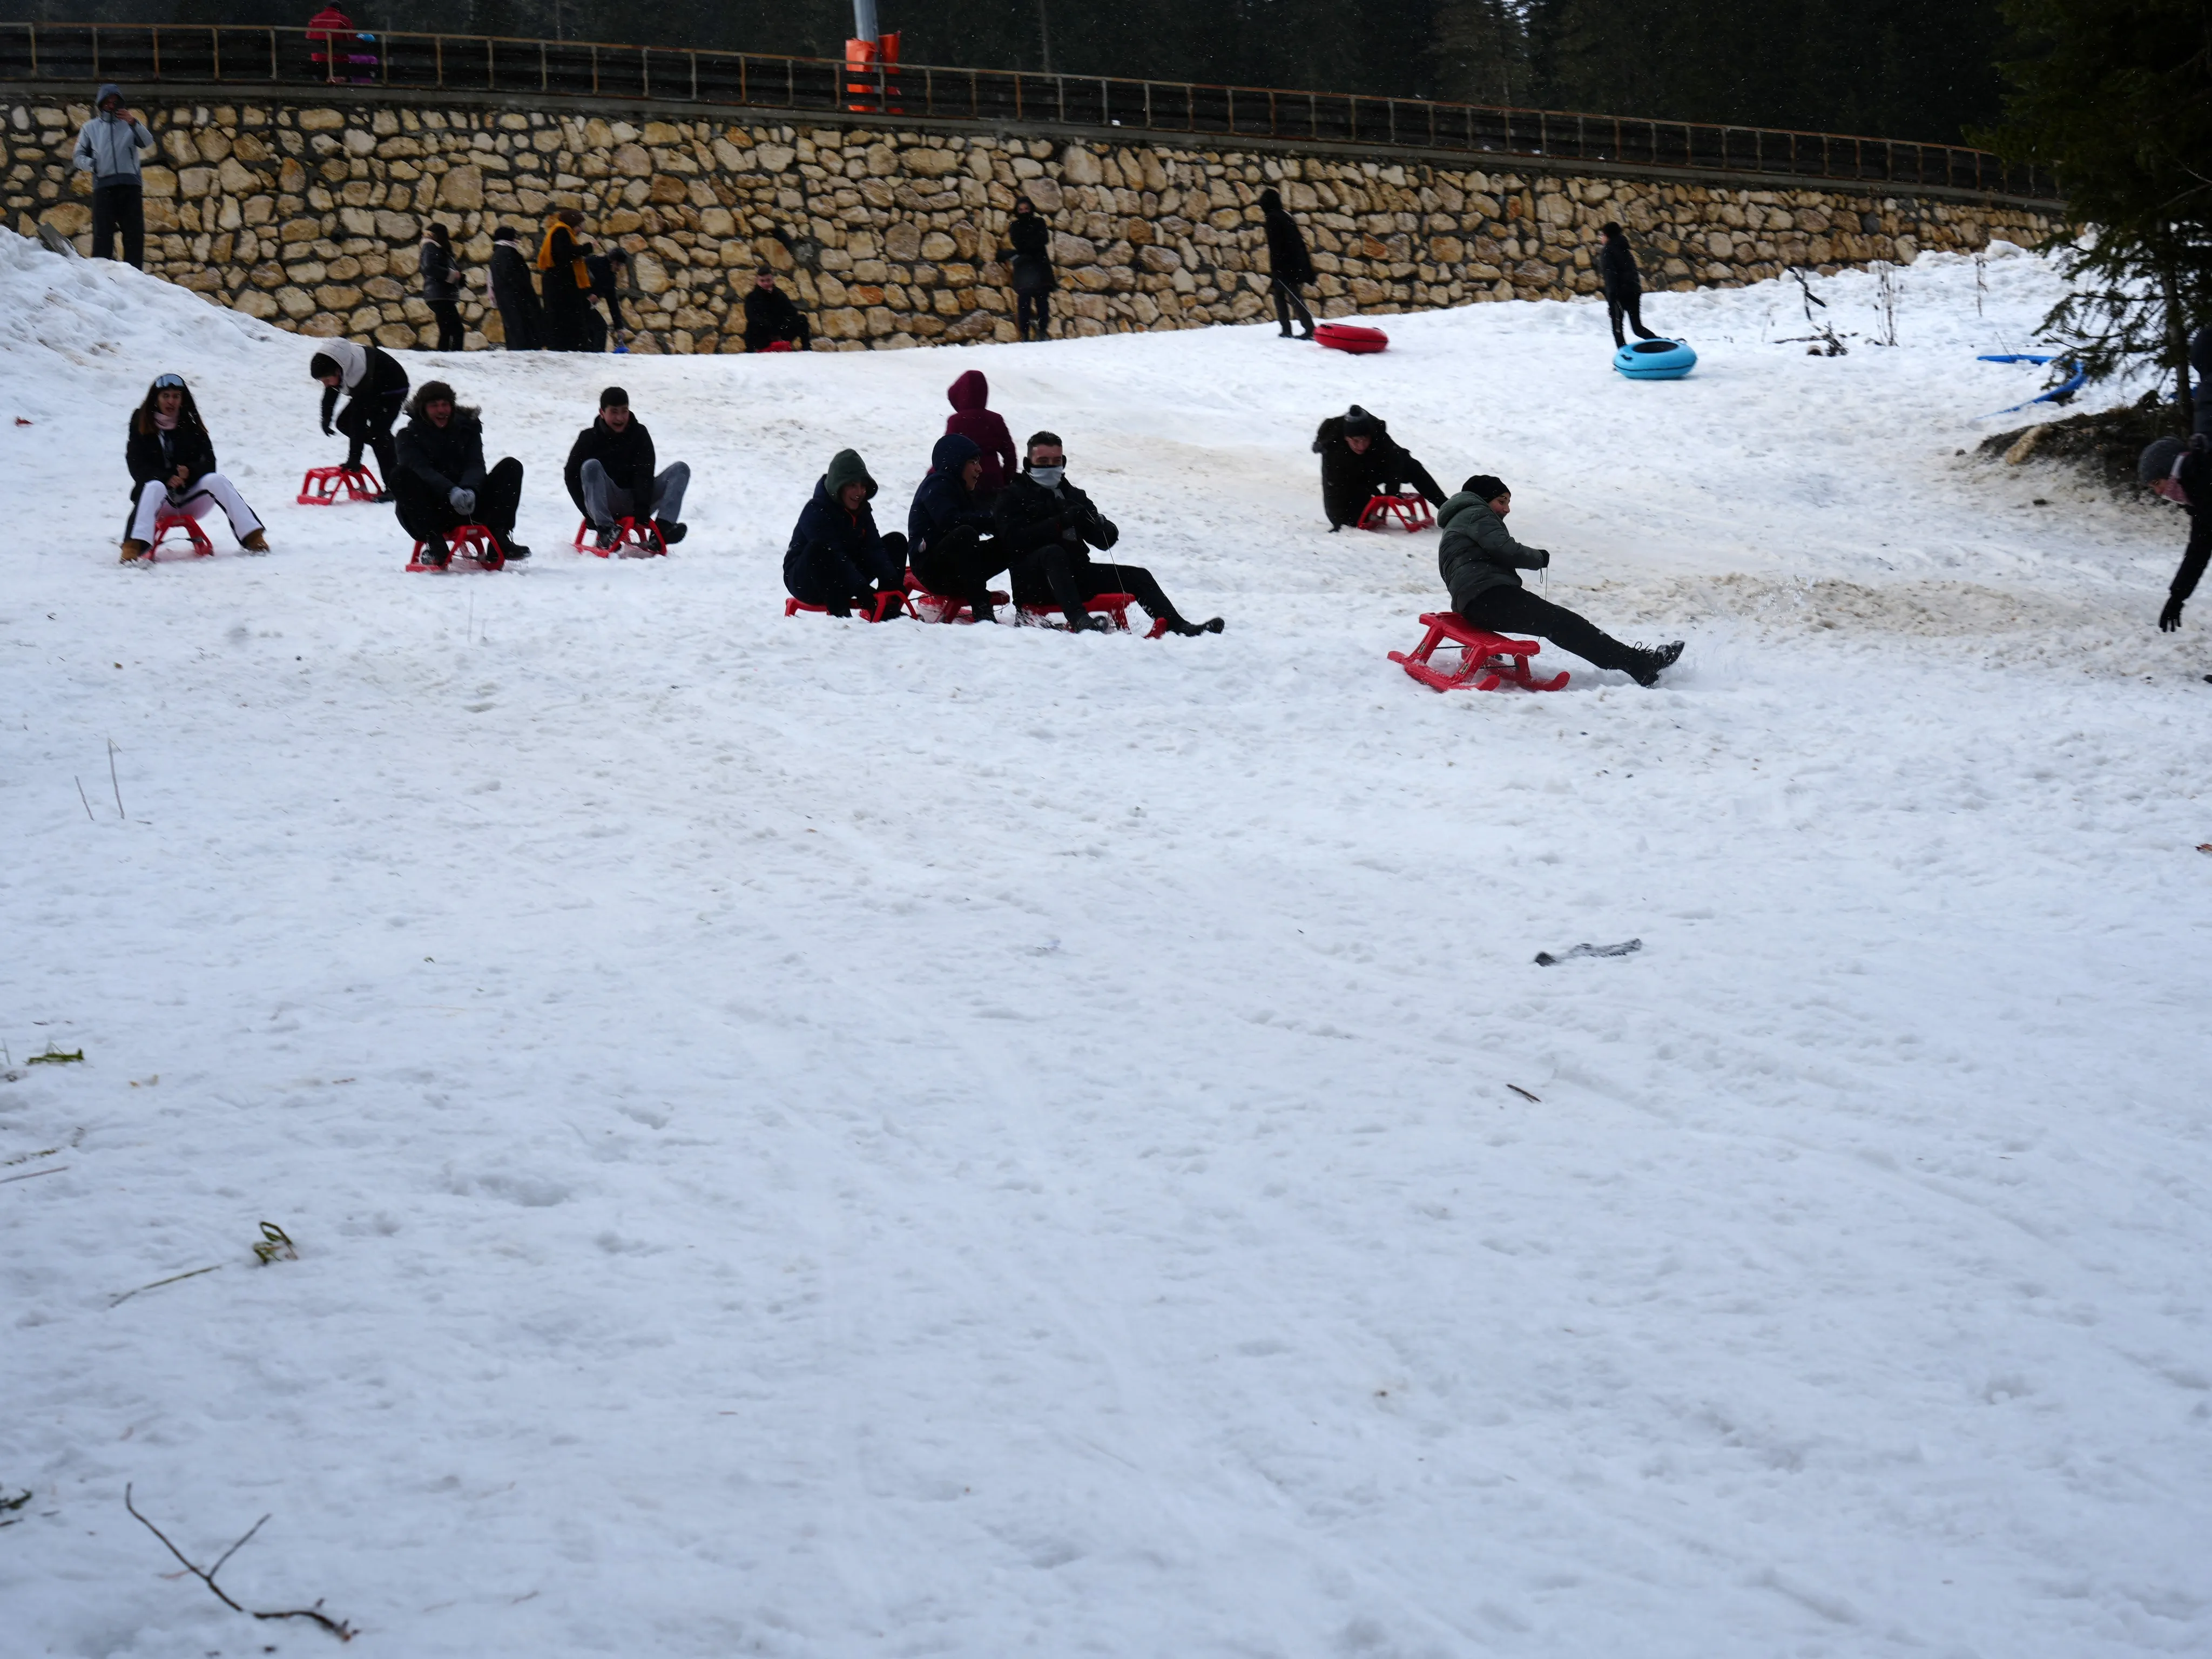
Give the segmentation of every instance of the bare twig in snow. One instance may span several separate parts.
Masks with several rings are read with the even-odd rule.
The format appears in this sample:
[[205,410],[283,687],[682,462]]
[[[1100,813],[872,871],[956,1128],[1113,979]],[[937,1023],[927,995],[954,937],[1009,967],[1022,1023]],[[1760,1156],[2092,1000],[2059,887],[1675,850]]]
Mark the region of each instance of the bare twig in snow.
[[0,1184],[7,1184],[65,1171],[72,1166],[54,1166],[50,1168],[0,1178]]
[[1514,1092],[1533,1103],[1540,1103],[1540,1097],[1526,1089],[1509,1082],[1506,1086]]
[[74,777],[82,803],[87,812],[88,820],[96,821],[82,784],[81,777]]
[[220,1270],[222,1265],[219,1263],[165,1278],[116,1296],[111,1302],[111,1309],[143,1291]]
[[108,758],[110,763],[112,784],[113,787],[119,817],[127,820],[127,813],[125,810],[119,791],[119,778],[117,772],[115,756],[118,751],[118,747],[110,737],[107,740]]
[[349,1642],[356,1632],[343,1621],[334,1620],[320,1611],[320,1601],[311,1608],[263,1611],[246,1609],[217,1585],[216,1576],[238,1550],[252,1538],[270,1516],[266,1514],[222,1553],[211,1568],[203,1569],[185,1558],[165,1534],[134,1506],[131,1486],[126,1483],[125,1509],[158,1539],[191,1574],[200,1579],[214,1595],[228,1607],[260,1620],[304,1619],[316,1623],[344,1642]]

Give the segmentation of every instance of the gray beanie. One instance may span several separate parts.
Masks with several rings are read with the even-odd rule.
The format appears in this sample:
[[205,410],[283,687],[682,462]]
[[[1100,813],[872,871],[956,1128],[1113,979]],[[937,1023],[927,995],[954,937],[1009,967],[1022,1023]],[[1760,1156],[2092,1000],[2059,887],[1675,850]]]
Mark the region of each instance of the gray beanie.
[[2139,483],[2148,486],[2170,476],[2177,461],[2185,450],[2186,445],[2178,438],[2168,436],[2157,439],[2144,447],[2139,457],[2137,471]]

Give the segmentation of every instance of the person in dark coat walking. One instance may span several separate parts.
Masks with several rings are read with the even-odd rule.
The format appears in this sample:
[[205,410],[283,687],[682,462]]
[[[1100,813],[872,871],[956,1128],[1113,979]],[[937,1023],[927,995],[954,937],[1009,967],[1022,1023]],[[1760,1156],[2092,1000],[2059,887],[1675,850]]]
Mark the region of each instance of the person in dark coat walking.
[[1597,263],[1616,348],[1626,345],[1623,319],[1641,340],[1660,337],[1643,324],[1640,314],[1642,289],[1639,268],[1620,224],[1609,222],[1601,227],[1601,244]]
[[967,601],[977,623],[996,622],[989,581],[1007,568],[1008,556],[995,538],[993,510],[978,495],[985,458],[976,444],[967,436],[951,433],[939,439],[933,449],[931,469],[916,490],[909,510],[908,556],[915,578],[929,592]]
[[611,386],[601,392],[598,416],[575,440],[564,468],[564,482],[574,501],[597,533],[597,547],[611,550],[618,541],[617,520],[648,520],[664,547],[682,541],[687,531],[679,518],[690,474],[689,465],[679,461],[657,473],[654,444],[646,427],[631,412],[625,389]]
[[1026,196],[1016,199],[1009,228],[1010,248],[1000,256],[1007,262],[1015,296],[1018,338],[1027,341],[1033,325],[1036,338],[1041,340],[1048,337],[1050,319],[1050,296],[1057,283],[1050,253],[1050,229]]
[[1411,484],[1433,507],[1442,506],[1446,496],[1425,468],[1389,435],[1387,424],[1355,403],[1343,416],[1328,417],[1321,423],[1311,447],[1320,456],[1324,506],[1331,533],[1358,522],[1374,495],[1397,493],[1401,485]]
[[429,224],[419,251],[418,269],[422,286],[422,297],[439,325],[436,350],[458,351],[464,349],[465,335],[459,304],[461,280],[461,270],[453,252],[450,228],[440,222]]
[[1115,562],[1094,562],[1088,550],[1110,550],[1119,540],[1119,528],[1098,512],[1085,493],[1065,479],[1066,457],[1060,437],[1047,430],[1033,434],[1026,444],[1024,468],[994,502],[994,526],[1011,561],[1014,599],[1018,605],[1060,607],[1070,631],[1104,630],[1109,624],[1087,613],[1085,602],[1103,592],[1129,592],[1146,612],[1170,632],[1184,635],[1223,632],[1224,623],[1218,616],[1200,624],[1184,620],[1147,568]]
[[158,516],[164,509],[196,520],[220,506],[242,549],[257,553],[268,551],[263,526],[231,483],[219,471],[211,440],[183,377],[166,372],[154,379],[143,404],[131,415],[126,445],[126,464],[135,484],[121,550],[122,562],[131,563],[149,551],[155,535]]
[[[2170,585],[2168,597],[2157,621],[2160,631],[2173,632],[2180,628],[2185,604],[2191,599],[2212,556],[2212,437],[2200,433],[2187,441],[2171,437],[2156,440],[2140,453],[2138,479],[2161,498],[2183,507],[2190,518],[2190,532],[2179,567]],[[2207,404],[2200,399],[2197,408],[2203,412]]]
[[955,412],[947,418],[945,430],[970,439],[981,452],[981,469],[976,493],[983,498],[997,494],[1018,467],[1019,460],[1004,419],[988,407],[989,391],[988,380],[981,371],[970,369],[959,375],[948,389],[948,398]]
[[878,533],[869,503],[878,489],[858,453],[848,448],[836,454],[798,520],[786,551],[783,569],[787,592],[804,604],[823,605],[832,615],[848,616],[854,607],[872,611],[880,593],[903,593],[907,539],[902,532]]
[[593,295],[605,305],[608,321],[618,343],[623,340],[630,329],[621,307],[620,295],[624,280],[632,275],[634,265],[633,255],[618,246],[610,251],[588,253],[586,262],[592,281]]
[[403,410],[409,386],[408,376],[396,360],[380,348],[340,338],[323,340],[309,363],[310,375],[324,385],[319,421],[325,436],[333,434],[332,413],[342,389],[349,395],[346,408],[337,416],[336,429],[349,440],[345,467],[359,468],[364,446],[374,446],[387,498],[398,463],[392,431]]
[[112,259],[114,242],[119,233],[125,263],[143,269],[144,232],[141,152],[154,148],[156,139],[136,112],[125,109],[120,88],[111,83],[100,86],[95,101],[96,113],[81,128],[72,156],[76,170],[92,173],[92,253],[98,258]]
[[772,272],[764,270],[757,273],[753,288],[744,297],[744,341],[747,352],[787,349],[811,350],[811,325],[791,299],[777,288]]
[[1648,687],[1680,657],[1684,647],[1680,641],[1653,649],[1626,644],[1608,635],[1577,614],[1524,589],[1517,571],[1548,568],[1550,553],[1519,544],[1504,525],[1511,507],[1510,494],[1501,480],[1489,474],[1470,477],[1438,514],[1444,532],[1439,550],[1439,567],[1458,616],[1475,627],[1504,635],[1533,634],[1604,669],[1621,670]]
[[493,247],[489,269],[489,283],[491,298],[501,317],[507,351],[540,350],[545,345],[544,320],[528,261],[517,245],[517,232],[504,225],[492,233]]
[[1300,338],[1313,338],[1315,321],[1299,290],[1316,281],[1316,274],[1304,236],[1294,219],[1283,206],[1279,191],[1269,187],[1260,193],[1269,254],[1271,285],[1282,337],[1291,337],[1293,313],[1301,325]]
[[477,409],[457,405],[453,387],[435,380],[420,388],[409,409],[410,419],[398,438],[397,516],[403,527],[425,547],[422,562],[442,566],[451,559],[446,539],[453,530],[471,522],[489,528],[506,562],[528,559],[531,550],[513,539],[524,474],[522,464],[510,456],[487,470],[484,461],[482,423]]
[[589,240],[580,235],[582,216],[575,209],[559,209],[545,230],[536,264],[542,274],[547,349],[562,351],[589,350],[595,316],[590,305],[592,282],[586,261]]

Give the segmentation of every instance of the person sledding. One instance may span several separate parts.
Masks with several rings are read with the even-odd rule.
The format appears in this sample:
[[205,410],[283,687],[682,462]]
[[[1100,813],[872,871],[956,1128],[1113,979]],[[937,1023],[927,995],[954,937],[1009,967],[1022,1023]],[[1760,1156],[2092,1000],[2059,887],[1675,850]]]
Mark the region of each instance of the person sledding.
[[764,270],[757,272],[753,288],[745,294],[744,303],[745,350],[749,352],[811,350],[811,325],[792,300],[777,288],[773,272]]
[[799,519],[787,548],[783,568],[787,592],[803,605],[819,605],[835,616],[848,616],[856,608],[873,617],[884,595],[903,595],[908,538],[900,532],[879,533],[869,504],[878,488],[857,452],[848,448],[836,453]]
[[1653,649],[1630,645],[1613,638],[1579,615],[1530,592],[1522,584],[1520,570],[1547,568],[1552,558],[1549,550],[1528,547],[1513,538],[1504,522],[1512,508],[1510,493],[1502,480],[1488,474],[1468,477],[1460,492],[1444,503],[1437,516],[1443,532],[1438,555],[1441,574],[1451,594],[1453,609],[1467,623],[1500,635],[1534,635],[1601,668],[1626,672],[1641,685],[1649,686],[1682,654],[1684,642],[1678,641]]
[[634,416],[624,388],[610,386],[600,393],[599,412],[592,423],[579,433],[564,467],[564,483],[595,534],[598,549],[612,550],[623,541],[618,520],[628,519],[641,530],[648,525],[664,549],[683,540],[688,528],[679,519],[690,474],[688,463],[678,462],[657,473],[654,443],[644,424]]
[[1010,556],[1014,599],[1018,607],[1060,606],[1071,631],[1105,630],[1109,625],[1086,610],[1087,601],[1102,593],[1127,592],[1164,630],[1187,636],[1224,631],[1223,617],[1196,624],[1182,618],[1148,569],[1129,564],[1092,562],[1089,550],[1110,550],[1119,539],[1119,528],[1100,513],[1085,493],[1066,479],[1066,453],[1060,436],[1048,430],[1033,434],[1026,444],[1023,470],[994,501],[994,526]]
[[197,520],[220,506],[242,549],[257,554],[268,551],[263,525],[228,479],[219,471],[212,441],[184,379],[167,372],[155,378],[143,403],[130,419],[125,459],[135,485],[121,548],[121,562],[133,563],[146,555],[155,539],[157,518],[164,512]]
[[483,525],[491,534],[505,562],[528,559],[531,550],[513,539],[524,474],[523,464],[510,457],[486,469],[480,416],[475,408],[458,405],[453,387],[442,381],[426,382],[408,408],[410,419],[397,439],[396,514],[404,529],[425,545],[420,558],[424,564],[444,565],[450,560],[449,534],[465,524]]
[[946,419],[945,433],[967,437],[977,447],[982,464],[975,493],[985,499],[998,494],[1018,467],[1019,460],[1003,417],[988,407],[990,389],[982,372],[970,369],[959,375],[948,389],[947,397],[955,412]]
[[1386,423],[1355,403],[1344,413],[1322,421],[1311,447],[1320,456],[1324,508],[1332,534],[1360,521],[1371,498],[1393,494],[1409,485],[1433,507],[1441,507],[1446,496],[1427,470],[1389,434]]
[[374,447],[386,491],[374,500],[391,500],[397,463],[392,428],[402,413],[409,390],[409,377],[396,359],[379,347],[335,337],[322,341],[311,358],[309,374],[324,386],[320,411],[320,428],[325,436],[333,434],[333,415],[341,391],[347,394],[346,406],[337,416],[334,428],[349,441],[345,471],[358,471],[365,446]]
[[979,494],[986,459],[973,440],[956,433],[939,438],[933,448],[931,470],[917,489],[910,506],[907,552],[915,579],[928,592],[966,602],[977,623],[996,622],[990,580],[1007,568],[1008,554],[994,534],[994,513]]
[[[2180,629],[2184,610],[2212,557],[2212,438],[2201,431],[2186,441],[2171,437],[2156,440],[2140,453],[2138,479],[2161,498],[2184,508],[2190,519],[2190,532],[2181,561],[2158,619],[2160,630],[2171,633]],[[2212,406],[2200,403],[2200,410]]]

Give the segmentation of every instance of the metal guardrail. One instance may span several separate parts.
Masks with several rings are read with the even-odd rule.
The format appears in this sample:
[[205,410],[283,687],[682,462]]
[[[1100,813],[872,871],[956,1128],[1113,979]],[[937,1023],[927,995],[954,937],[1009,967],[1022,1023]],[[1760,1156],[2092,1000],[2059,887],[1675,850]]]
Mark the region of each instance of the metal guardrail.
[[364,32],[327,38],[310,29],[219,25],[0,24],[0,82],[71,84],[87,94],[100,82],[338,90],[349,87],[845,113],[889,113],[930,120],[997,125],[1048,125],[1217,139],[1273,139],[1514,158],[1590,162],[1689,173],[1754,173],[1825,184],[1978,191],[2054,204],[2060,194],[2051,178],[1974,149],[1856,137],[1324,93],[917,65],[850,65],[841,60],[496,37]]

